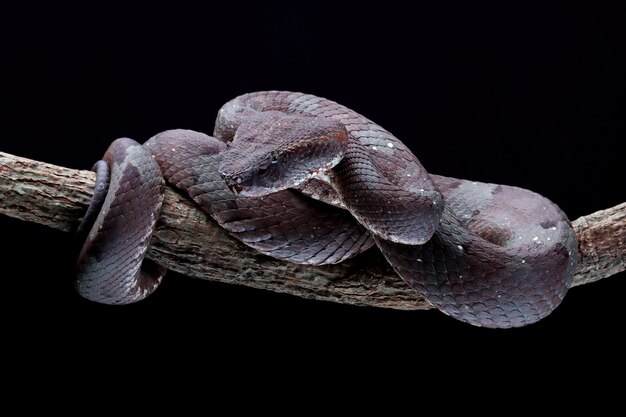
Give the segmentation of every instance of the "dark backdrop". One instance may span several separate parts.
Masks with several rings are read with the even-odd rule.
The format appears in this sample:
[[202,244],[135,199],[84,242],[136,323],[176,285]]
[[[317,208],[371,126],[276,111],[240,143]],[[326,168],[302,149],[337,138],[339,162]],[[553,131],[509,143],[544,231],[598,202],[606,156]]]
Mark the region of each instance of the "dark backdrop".
[[[572,219],[625,201],[623,144],[625,136],[624,5],[619,2],[590,2],[585,7],[571,3],[560,5],[454,5],[353,7],[323,6],[315,2],[272,2],[253,6],[239,4],[199,9],[149,7],[141,10],[119,8],[65,9],[54,6],[5,11],[2,29],[2,151],[73,168],[89,169],[115,137],[127,136],[142,141],[167,128],[188,128],[211,133],[216,112],[225,101],[247,91],[276,89],[308,92],[338,101],[376,121],[406,142],[431,173],[527,187],[554,200]],[[17,350],[34,345],[19,340],[35,339],[38,345],[56,345],[81,351],[105,345],[112,352],[133,349],[161,354],[163,343],[172,341],[184,351],[241,352],[240,358],[253,358],[259,349],[301,355],[301,362],[316,358],[339,365],[357,351],[370,355],[376,364],[381,357],[420,358],[420,348],[457,358],[457,346],[489,343],[494,354],[519,345],[529,351],[565,352],[589,341],[604,350],[624,345],[616,340],[626,317],[621,306],[626,288],[624,274],[571,291],[560,308],[544,321],[520,330],[498,331],[473,328],[435,312],[407,312],[352,307],[191,279],[171,273],[154,296],[136,305],[112,308],[81,300],[72,289],[73,254],[70,235],[0,216],[2,236],[3,296],[11,310],[3,330]]]

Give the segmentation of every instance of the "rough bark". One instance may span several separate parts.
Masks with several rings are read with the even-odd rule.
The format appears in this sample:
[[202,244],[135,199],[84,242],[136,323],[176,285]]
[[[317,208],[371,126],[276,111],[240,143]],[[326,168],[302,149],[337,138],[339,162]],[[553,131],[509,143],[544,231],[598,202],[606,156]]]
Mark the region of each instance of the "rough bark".
[[[170,269],[194,277],[248,286],[296,295],[301,297],[339,302],[347,304],[405,309],[427,309],[430,305],[399,279],[375,249],[353,260],[336,265],[320,267],[304,266],[283,262],[261,255],[232,238],[191,202],[171,189],[167,189],[161,215],[147,256]],[[68,232],[75,230],[90,200],[93,191],[95,176],[92,172],[75,170],[18,157],[0,152],[0,213]],[[573,222],[578,237],[581,262],[574,279],[574,285],[586,284],[613,275],[626,269],[626,202],[614,207],[581,217]]]

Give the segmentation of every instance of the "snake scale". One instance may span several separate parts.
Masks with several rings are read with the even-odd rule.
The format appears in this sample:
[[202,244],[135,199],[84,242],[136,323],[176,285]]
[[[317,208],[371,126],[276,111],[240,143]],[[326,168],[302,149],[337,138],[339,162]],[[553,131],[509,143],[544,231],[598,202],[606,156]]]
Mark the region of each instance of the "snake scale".
[[338,103],[308,94],[272,91],[246,94],[227,102],[218,113],[213,136],[189,130],[172,130],[159,133],[142,145],[128,138],[116,139],[93,169],[97,172],[96,192],[79,230],[86,238],[78,259],[76,287],[81,295],[93,301],[110,304],[126,304],[146,298],[158,286],[166,270],[144,258],[160,210],[165,182],[184,192],[227,231],[243,243],[268,256],[295,263],[318,265],[339,263],[376,245],[399,276],[440,311],[470,324],[488,327],[517,327],[536,322],[554,310],[563,299],[571,283],[578,259],[575,234],[565,214],[552,202],[536,193],[516,187],[475,182],[428,174],[410,150],[387,130]]

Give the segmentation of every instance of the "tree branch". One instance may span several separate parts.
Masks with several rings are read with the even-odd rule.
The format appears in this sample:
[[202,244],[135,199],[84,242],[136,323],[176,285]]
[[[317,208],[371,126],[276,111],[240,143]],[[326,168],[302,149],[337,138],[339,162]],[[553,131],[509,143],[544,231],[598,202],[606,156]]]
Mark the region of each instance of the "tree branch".
[[[377,251],[371,250],[368,254],[341,264],[319,267],[299,265],[283,262],[261,255],[232,238],[189,200],[168,188],[166,192],[162,212],[147,256],[167,268],[194,277],[276,291],[313,299],[334,301],[347,304],[405,309],[426,309],[431,307],[396,275]],[[91,198],[95,179],[95,173],[64,168],[0,152],[0,213],[20,219],[45,225],[67,232],[75,230]],[[581,261],[574,279],[574,285],[587,284],[626,270],[626,202],[613,207],[582,217],[573,222],[578,238]]]

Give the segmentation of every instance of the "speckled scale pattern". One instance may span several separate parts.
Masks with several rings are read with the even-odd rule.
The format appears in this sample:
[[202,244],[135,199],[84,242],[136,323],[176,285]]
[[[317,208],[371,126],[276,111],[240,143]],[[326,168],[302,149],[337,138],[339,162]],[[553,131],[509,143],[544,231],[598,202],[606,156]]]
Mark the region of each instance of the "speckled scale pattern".
[[[399,275],[441,311],[473,325],[489,327],[516,327],[532,323],[546,316],[558,306],[570,286],[577,261],[576,238],[565,214],[555,205],[544,197],[523,189],[428,175],[412,153],[397,139],[384,129],[353,111],[326,99],[299,93],[270,91],[246,94],[230,101],[218,112],[215,133],[229,140],[250,111],[275,111],[331,118],[341,121],[345,125],[350,137],[345,157],[332,171],[331,181],[342,202],[357,220],[372,232],[379,248]],[[336,197],[315,185],[300,187],[306,193]]]
[[572,228],[563,212],[548,199],[530,191],[514,187],[455,179],[432,175],[433,179],[443,193],[447,204],[440,225],[432,239],[424,245],[407,246],[377,239],[378,246],[398,274],[437,308],[450,316],[477,326],[506,328],[523,326],[537,321],[546,316],[560,304],[570,286],[577,262],[577,241]]
[[[489,327],[516,327],[533,323],[549,314],[559,305],[569,288],[578,260],[576,237],[567,217],[554,203],[535,193],[515,187],[462,180],[427,174],[412,153],[393,135],[362,116],[334,102],[306,94],[270,91],[243,95],[227,103],[219,111],[214,134],[217,138],[186,130],[166,131],[152,138],[142,147],[127,138],[114,141],[104,158],[111,167],[111,185],[79,258],[77,287],[83,297],[111,304],[132,302],[147,296],[158,284],[165,271],[146,261],[141,265],[161,202],[162,181],[157,164],[169,184],[185,192],[235,238],[267,255],[292,262],[318,264],[341,262],[366,250],[375,242],[398,275],[445,314],[474,325]],[[303,135],[330,141],[328,147],[313,148],[321,157],[337,153],[337,145],[343,143],[343,128],[298,117],[325,118],[340,122],[349,136],[342,160],[326,173],[298,186],[300,192],[289,189],[254,198],[243,198],[232,193],[218,171],[223,168],[224,154],[236,155],[231,164],[258,165],[256,143],[251,142],[250,155],[232,152],[239,139],[256,138],[269,144],[286,126],[272,126],[285,120],[271,111],[297,115],[287,123],[290,136]],[[251,122],[249,118],[258,112],[269,112]],[[293,152],[307,151],[304,145]],[[327,205],[305,195],[333,204]]]
[[256,198],[239,197],[229,190],[217,171],[227,144],[201,133],[187,130],[173,130],[160,133],[144,144],[155,156],[168,183],[188,194],[202,209],[210,215],[233,236],[247,245],[268,256],[297,263],[318,265],[337,263],[352,257],[374,245],[373,240],[367,230],[344,210],[332,207],[306,197],[295,191],[287,190]]
[[403,143],[383,128],[357,113],[335,102],[311,95],[289,92],[269,91],[242,95],[225,104],[218,113],[214,135],[228,141],[239,134],[238,129],[255,112],[280,112],[326,118],[338,121],[344,125],[349,135],[348,148],[343,159],[334,170],[333,184],[342,196],[343,203],[356,219],[373,233],[384,239],[406,243],[424,243],[434,232],[443,208],[443,202],[439,193],[419,161]]
[[[312,172],[319,172],[328,170],[343,158],[349,140],[347,131],[341,123],[335,120],[296,114],[289,114],[273,111],[260,112],[251,110],[238,129],[218,169],[223,176],[226,183],[243,193],[253,191],[250,186],[254,185],[256,193],[264,194],[293,187],[295,182],[301,183],[309,178]],[[272,161],[268,156],[270,149],[276,159]],[[261,165],[266,167],[262,174],[257,170]],[[241,194],[256,197],[260,195]]]

